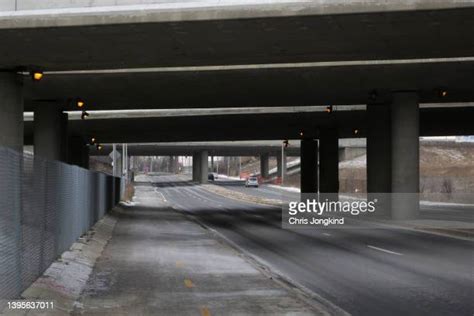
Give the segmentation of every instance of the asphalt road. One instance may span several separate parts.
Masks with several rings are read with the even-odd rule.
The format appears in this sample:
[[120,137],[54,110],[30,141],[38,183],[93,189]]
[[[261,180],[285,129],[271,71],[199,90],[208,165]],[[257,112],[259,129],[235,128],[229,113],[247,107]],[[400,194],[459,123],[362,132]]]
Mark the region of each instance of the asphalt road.
[[[227,198],[209,192],[200,186],[180,180],[174,176],[160,176],[153,179],[157,194],[161,194],[177,209],[192,215],[202,222],[220,233],[260,261],[276,271],[343,309],[353,315],[474,315],[474,250],[472,242],[414,231],[382,228],[319,229],[315,228],[309,229],[289,230],[281,228],[281,209],[268,206],[263,206]],[[277,198],[271,188],[249,189],[236,186],[232,189],[261,196]]]
[[[448,207],[440,205],[441,206],[433,205],[421,205],[420,210],[420,219],[427,219],[474,222],[474,208],[470,208],[463,206],[459,206],[451,205]],[[257,188],[248,188],[243,185],[243,182],[238,181],[218,180],[212,183],[229,189],[250,195],[272,199],[282,199],[286,200],[293,199],[297,199],[300,193],[287,191],[267,185],[262,185]]]

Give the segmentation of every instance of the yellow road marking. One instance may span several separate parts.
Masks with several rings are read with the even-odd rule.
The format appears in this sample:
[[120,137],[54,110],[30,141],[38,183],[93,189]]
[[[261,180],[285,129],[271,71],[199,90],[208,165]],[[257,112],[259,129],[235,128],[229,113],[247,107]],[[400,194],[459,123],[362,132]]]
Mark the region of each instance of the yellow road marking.
[[206,307],[201,307],[200,312],[201,310],[201,316],[211,316],[211,314],[208,308]]
[[191,288],[195,287],[195,286],[191,280],[190,279],[186,279],[185,278],[184,283],[187,288]]

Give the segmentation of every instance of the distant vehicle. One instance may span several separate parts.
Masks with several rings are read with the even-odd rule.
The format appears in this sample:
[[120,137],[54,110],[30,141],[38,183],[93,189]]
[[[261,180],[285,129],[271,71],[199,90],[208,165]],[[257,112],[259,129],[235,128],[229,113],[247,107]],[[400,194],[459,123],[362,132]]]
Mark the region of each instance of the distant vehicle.
[[209,173],[208,176],[208,180],[213,181],[217,180],[218,179],[218,175],[215,173]]
[[259,187],[259,185],[258,178],[254,176],[250,176],[252,177],[248,177],[245,184],[246,187]]

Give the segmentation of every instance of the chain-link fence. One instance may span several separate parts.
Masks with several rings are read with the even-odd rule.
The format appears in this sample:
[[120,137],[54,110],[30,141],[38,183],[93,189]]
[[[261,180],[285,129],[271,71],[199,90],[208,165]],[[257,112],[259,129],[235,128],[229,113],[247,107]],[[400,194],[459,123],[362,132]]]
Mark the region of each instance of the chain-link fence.
[[18,297],[22,291],[35,281],[56,258],[67,249],[98,220],[120,200],[120,179],[55,161],[50,161],[29,155],[24,155],[12,150],[0,147],[0,305],[6,300]]

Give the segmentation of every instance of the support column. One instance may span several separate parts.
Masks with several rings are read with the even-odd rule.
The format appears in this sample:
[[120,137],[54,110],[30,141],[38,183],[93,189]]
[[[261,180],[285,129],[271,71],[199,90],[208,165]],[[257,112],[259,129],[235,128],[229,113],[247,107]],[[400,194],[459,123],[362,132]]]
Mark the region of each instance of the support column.
[[286,178],[287,169],[286,166],[286,154],[287,153],[283,152],[283,156],[281,152],[276,156],[277,160],[277,176],[279,177]]
[[260,173],[262,178],[265,179],[269,177],[269,154],[261,154],[260,157]]
[[377,216],[391,218],[391,199],[388,194],[392,192],[391,183],[391,174],[392,170],[391,157],[391,124],[390,105],[378,104],[380,105],[368,105],[367,110],[368,119],[367,140],[367,191],[369,200],[377,200],[377,206],[375,214]]
[[60,161],[66,161],[65,150],[63,147],[65,142],[64,139],[64,135],[67,135],[67,114],[61,112],[63,110],[58,109],[56,104],[40,104],[42,105],[37,105],[34,114],[34,152],[35,156],[41,157],[46,159]]
[[168,166],[168,172],[171,173],[175,173],[174,166],[174,156],[169,156],[168,159],[169,159]]
[[24,130],[23,117],[24,107],[23,103],[22,82],[21,77],[13,73],[4,73],[0,72],[0,146],[11,148],[19,152],[23,153],[23,140]]
[[200,175],[199,182],[202,184],[204,184],[208,182],[208,167],[209,169],[208,162],[208,152],[206,151],[201,151],[199,156],[200,158],[200,168],[199,177]]
[[391,182],[393,195],[392,196],[392,218],[398,220],[414,219],[418,217],[419,211],[419,112],[418,97],[416,93],[412,92],[399,92],[394,94],[391,109],[391,136],[392,142],[391,155],[392,169]]
[[173,156],[172,159],[172,172],[175,174],[179,173],[179,156]]
[[338,138],[337,129],[327,128],[321,130],[319,145],[319,161],[320,159],[319,168],[319,189],[321,193],[330,193],[335,195],[331,195],[331,199],[337,199],[339,190],[339,167]]
[[192,177],[193,181],[199,181],[200,177],[200,170],[199,153],[194,153],[192,157]]
[[300,181],[301,193],[318,193],[318,145],[317,140],[309,139],[302,139],[301,142],[300,152],[301,158],[301,173],[300,171],[301,176]]
[[[69,148],[68,153],[68,163],[74,165],[87,169],[89,168],[89,148],[88,146],[81,137],[70,137],[68,145]],[[122,169],[117,169],[120,170]]]

